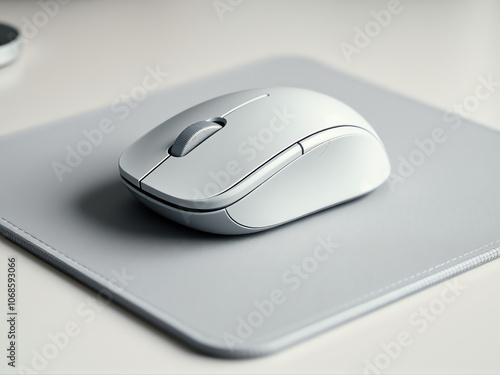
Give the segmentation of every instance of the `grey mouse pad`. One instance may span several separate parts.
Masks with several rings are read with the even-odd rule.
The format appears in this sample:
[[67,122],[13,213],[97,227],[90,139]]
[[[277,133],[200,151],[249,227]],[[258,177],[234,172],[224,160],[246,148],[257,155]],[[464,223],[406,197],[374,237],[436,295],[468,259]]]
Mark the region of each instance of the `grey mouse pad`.
[[[500,203],[498,165],[500,158],[500,135],[493,131],[334,71],[310,61],[288,58],[257,63],[186,85],[149,95],[127,114],[115,106],[0,138],[0,233],[43,259],[197,349],[215,355],[231,357],[259,356],[284,348],[428,286],[499,257]],[[251,235],[227,237],[201,233],[166,220],[143,206],[132,197],[120,180],[117,163],[120,153],[133,141],[166,119],[195,104],[222,94],[248,88],[267,86],[297,86],[326,93],[352,106],[376,129],[387,149],[393,170],[388,182],[372,193],[353,201],[271,230]]]

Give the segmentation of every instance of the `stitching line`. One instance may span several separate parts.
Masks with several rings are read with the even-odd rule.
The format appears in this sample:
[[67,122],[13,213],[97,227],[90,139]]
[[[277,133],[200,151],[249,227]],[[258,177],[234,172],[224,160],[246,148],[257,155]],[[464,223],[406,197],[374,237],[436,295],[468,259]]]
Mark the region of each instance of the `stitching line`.
[[[181,337],[187,337],[190,341],[193,340],[197,346],[197,340],[203,344],[205,343],[206,336],[202,333],[196,332],[193,333],[193,329],[175,317],[157,307],[121,286],[118,291],[106,285],[100,285],[100,286],[117,295],[127,296],[131,299],[131,303],[135,304],[135,307],[145,311],[158,319],[163,319],[173,331],[174,336]],[[27,232],[8,220],[1,216],[0,217],[0,221],[4,221],[23,233],[64,257],[77,264],[94,276],[112,285],[116,285],[113,281],[96,272],[67,255],[59,251],[50,245]],[[139,302],[147,306],[137,306],[137,302]],[[41,251],[48,252],[42,248]],[[39,247],[39,244],[32,244]],[[149,309],[144,309],[144,307],[148,307]],[[147,317],[146,320],[151,321]],[[98,282],[100,281],[92,280]]]
[[348,305],[371,296],[382,292],[386,290],[422,275],[460,259],[476,252],[480,250],[493,245],[497,245],[500,241],[500,240],[496,240],[486,245],[484,245],[476,249],[463,254],[452,259],[432,267],[426,270],[417,273],[399,280],[391,284],[372,291],[362,296],[352,300],[344,304],[344,306]]
[[[430,269],[425,270],[399,280],[391,284],[372,291],[360,297],[358,297],[343,304],[342,306],[346,306],[358,301],[365,299],[371,296],[382,292],[424,274],[453,262],[490,246],[498,244],[500,240],[496,240],[486,245],[484,245],[471,251],[467,252],[452,259],[429,268]],[[111,283],[114,283],[112,281],[87,267],[76,260],[57,250],[43,241],[25,231],[8,220],[0,216],[0,218],[18,230],[32,238],[66,258],[74,262],[86,270],[95,275]],[[134,294],[122,288],[122,291],[153,307],[153,306]]]
[[[30,237],[59,254],[63,257],[68,259],[77,264],[86,270],[95,275],[107,281],[113,285],[113,281],[103,276],[84,265],[67,255],[59,251],[45,242],[25,231],[13,223],[3,217],[0,216],[0,219],[4,221],[23,233]],[[131,295],[134,295],[123,288],[122,289],[123,291]]]

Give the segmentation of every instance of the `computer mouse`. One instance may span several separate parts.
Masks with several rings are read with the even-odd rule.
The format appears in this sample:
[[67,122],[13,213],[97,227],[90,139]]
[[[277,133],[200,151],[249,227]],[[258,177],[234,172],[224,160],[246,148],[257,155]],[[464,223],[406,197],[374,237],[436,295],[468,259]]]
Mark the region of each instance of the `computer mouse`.
[[302,88],[277,87],[253,89],[228,94],[198,104],[163,122],[127,148],[120,157],[119,166],[121,176],[125,184],[142,203],[171,220],[202,231],[227,235],[245,234],[265,230],[303,217],[364,195],[380,186],[389,176],[390,164],[382,141],[364,118],[347,105],[327,95]]

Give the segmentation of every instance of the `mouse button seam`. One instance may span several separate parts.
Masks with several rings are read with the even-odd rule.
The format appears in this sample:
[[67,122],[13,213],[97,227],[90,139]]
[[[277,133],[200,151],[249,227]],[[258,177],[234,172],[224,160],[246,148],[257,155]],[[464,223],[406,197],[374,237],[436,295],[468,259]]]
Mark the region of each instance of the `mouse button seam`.
[[268,93],[266,93],[249,100],[233,108],[220,116],[222,118],[224,118],[233,112],[251,103],[270,96],[270,94]]
[[295,143],[298,144],[300,146],[302,155],[303,155],[305,154],[305,150],[303,145],[299,142]]
[[166,153],[168,154],[159,162],[154,166],[146,173],[140,178],[138,180],[139,187],[142,191],[143,190],[142,181],[147,177],[170,157],[170,154]]
[[348,134],[339,134],[338,136],[330,137],[329,135],[334,129],[345,128],[354,128],[364,130],[366,130],[362,128],[357,126],[351,125],[338,125],[316,132],[305,137],[297,142],[301,145],[304,154],[325,143],[346,135]]
[[[260,167],[255,169],[239,181],[216,196],[219,197],[231,190],[234,192],[236,188],[236,199],[228,204],[226,208],[227,208],[241,200],[249,194],[296,160],[303,155],[302,148],[299,143],[294,143],[279,153],[273,156],[274,157]],[[266,169],[273,171],[272,174],[266,177],[258,177],[264,173]],[[240,196],[237,190],[248,191]],[[244,188],[246,184],[248,187]]]

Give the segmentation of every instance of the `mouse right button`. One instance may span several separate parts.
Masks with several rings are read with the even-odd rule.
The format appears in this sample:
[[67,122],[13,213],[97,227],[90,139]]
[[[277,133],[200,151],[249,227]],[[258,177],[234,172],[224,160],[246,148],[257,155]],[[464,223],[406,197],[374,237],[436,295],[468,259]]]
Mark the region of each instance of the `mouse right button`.
[[249,194],[234,204],[226,208],[229,216],[240,225],[252,228],[265,228],[281,224],[346,201],[371,191],[384,182],[388,175],[390,168],[383,147],[371,134],[363,130],[363,133],[346,135],[329,141],[320,143],[286,166]]

